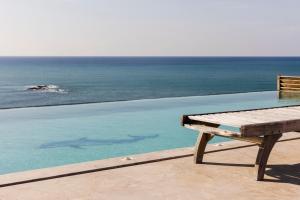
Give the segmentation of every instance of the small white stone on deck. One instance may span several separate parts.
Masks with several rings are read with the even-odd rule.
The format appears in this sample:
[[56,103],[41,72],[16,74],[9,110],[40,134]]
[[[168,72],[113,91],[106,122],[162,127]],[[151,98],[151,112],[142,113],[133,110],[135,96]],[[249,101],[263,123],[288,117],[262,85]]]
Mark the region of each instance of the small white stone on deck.
[[120,160],[124,161],[133,160],[133,157],[125,157]]
[[220,143],[218,143],[213,146],[224,146],[224,144]]

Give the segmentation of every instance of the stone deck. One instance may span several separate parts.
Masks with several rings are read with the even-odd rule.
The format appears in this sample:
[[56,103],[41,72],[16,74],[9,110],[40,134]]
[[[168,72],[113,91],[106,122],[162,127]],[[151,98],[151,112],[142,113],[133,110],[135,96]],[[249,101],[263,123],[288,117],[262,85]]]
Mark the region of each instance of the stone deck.
[[266,172],[265,181],[259,182],[255,181],[256,175],[253,166],[257,152],[257,147],[244,142],[235,141],[224,143],[220,145],[208,145],[207,152],[204,158],[205,164],[199,165],[193,164],[192,149],[188,148],[132,156],[132,160],[117,158],[52,168],[9,174],[0,176],[0,200],[16,199],[29,200],[53,199],[57,200],[78,199],[107,199],[112,200],[119,199],[142,200],[176,199],[180,200],[199,199],[203,200],[214,199],[230,200],[235,199],[262,199],[266,200],[285,199],[300,199],[300,133],[287,133],[275,146],[271,154]]

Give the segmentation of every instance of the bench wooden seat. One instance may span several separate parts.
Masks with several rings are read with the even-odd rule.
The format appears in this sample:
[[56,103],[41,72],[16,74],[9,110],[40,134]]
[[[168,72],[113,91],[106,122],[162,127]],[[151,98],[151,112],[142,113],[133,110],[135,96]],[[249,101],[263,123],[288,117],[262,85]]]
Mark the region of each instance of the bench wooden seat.
[[[274,145],[282,135],[283,133],[295,131],[296,132],[300,131],[300,106],[285,106],[287,107],[282,107],[236,111],[213,113],[186,115],[182,116],[182,124],[184,127],[199,131],[201,133],[197,140],[194,157],[195,163],[202,163],[204,153],[207,142],[215,135],[251,142],[259,145],[259,150],[255,164],[258,171],[257,174],[257,180],[263,180],[265,169],[269,155]],[[219,127],[224,125],[226,126],[235,127],[236,131],[230,131]]]

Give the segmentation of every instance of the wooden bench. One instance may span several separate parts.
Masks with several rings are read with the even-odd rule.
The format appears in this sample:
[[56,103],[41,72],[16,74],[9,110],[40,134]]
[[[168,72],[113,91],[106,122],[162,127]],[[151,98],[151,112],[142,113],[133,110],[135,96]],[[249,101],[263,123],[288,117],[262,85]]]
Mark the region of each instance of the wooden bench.
[[279,91],[296,92],[300,92],[300,76],[286,76],[281,75],[277,76],[277,90]]
[[[258,109],[212,113],[201,114],[185,115],[182,118],[182,124],[183,126],[200,132],[195,146],[194,161],[197,164],[202,163],[205,149],[208,142],[215,135],[241,140],[257,144],[259,148],[255,164],[257,171],[257,181],[263,180],[266,166],[271,150],[283,133],[295,131],[300,131],[300,106],[285,106],[287,107],[282,107],[262,109]],[[240,131],[231,131],[218,127],[222,125],[234,127]]]
[[300,76],[288,76],[278,75],[277,78],[277,87],[278,95],[280,99],[300,99]]

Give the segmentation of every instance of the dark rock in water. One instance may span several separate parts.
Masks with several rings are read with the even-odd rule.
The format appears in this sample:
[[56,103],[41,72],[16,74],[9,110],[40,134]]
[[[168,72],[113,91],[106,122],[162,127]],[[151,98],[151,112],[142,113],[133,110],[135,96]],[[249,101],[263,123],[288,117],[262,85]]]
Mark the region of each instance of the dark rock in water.
[[47,90],[50,88],[46,85],[35,85],[37,86],[32,86],[27,88],[27,90],[35,91],[40,90]]
[[47,92],[62,93],[67,93],[64,90],[59,88],[59,86],[55,85],[51,85],[52,84],[48,85],[35,85],[26,87],[26,90],[29,91],[34,91]]

